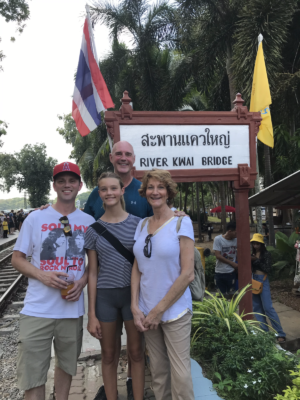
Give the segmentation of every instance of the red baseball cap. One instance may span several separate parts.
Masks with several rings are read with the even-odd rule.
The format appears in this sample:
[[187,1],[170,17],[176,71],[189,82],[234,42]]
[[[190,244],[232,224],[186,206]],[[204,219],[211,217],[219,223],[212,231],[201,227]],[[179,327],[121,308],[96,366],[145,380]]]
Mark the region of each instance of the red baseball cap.
[[53,178],[58,174],[65,172],[71,172],[77,175],[80,179],[81,181],[81,176],[79,167],[75,164],[70,162],[62,162],[62,163],[55,166],[53,170]]

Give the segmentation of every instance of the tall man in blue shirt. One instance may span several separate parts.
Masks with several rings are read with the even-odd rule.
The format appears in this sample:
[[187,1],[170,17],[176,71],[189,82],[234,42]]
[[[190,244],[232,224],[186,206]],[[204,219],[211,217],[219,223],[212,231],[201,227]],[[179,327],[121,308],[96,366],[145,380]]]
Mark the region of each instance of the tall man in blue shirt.
[[[152,209],[145,198],[143,198],[139,195],[138,190],[141,186],[141,182],[134,178],[131,173],[135,160],[134,150],[130,143],[123,141],[119,141],[113,147],[110,156],[110,160],[114,167],[114,172],[120,176],[125,187],[125,191],[124,196],[127,212],[138,217],[143,218],[153,215]],[[104,214],[104,209],[102,206],[102,201],[99,195],[97,186],[91,193],[83,211],[92,216],[97,220]]]
[[[134,150],[131,144],[125,141],[121,141],[114,144],[110,156],[110,160],[114,167],[114,172],[119,175],[125,187],[124,198],[127,212],[138,217],[143,218],[154,215],[152,209],[147,200],[139,195],[138,190],[141,186],[141,182],[134,178],[131,173],[135,160]],[[98,192],[98,185],[91,193],[85,205],[84,212],[92,216],[97,220],[104,214],[103,204]],[[130,359],[128,356],[128,373],[127,384],[128,400],[133,400],[133,395],[131,378],[131,366]],[[106,400],[106,396],[104,386],[101,386],[94,400]],[[118,337],[118,346],[121,350],[121,341]],[[118,362],[119,354],[116,354],[117,358],[116,362]]]

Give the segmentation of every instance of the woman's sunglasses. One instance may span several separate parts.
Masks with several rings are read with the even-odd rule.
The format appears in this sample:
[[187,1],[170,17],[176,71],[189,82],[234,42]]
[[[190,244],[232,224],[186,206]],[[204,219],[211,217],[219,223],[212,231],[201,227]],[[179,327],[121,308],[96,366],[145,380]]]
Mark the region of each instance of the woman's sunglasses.
[[150,234],[145,238],[145,245],[143,251],[143,252],[145,256],[145,257],[150,258],[151,256],[152,250],[152,246],[151,237],[154,235]]
[[60,221],[64,226],[63,231],[66,237],[67,236],[72,236],[71,226],[70,226],[68,218],[65,216],[64,216],[59,219]]

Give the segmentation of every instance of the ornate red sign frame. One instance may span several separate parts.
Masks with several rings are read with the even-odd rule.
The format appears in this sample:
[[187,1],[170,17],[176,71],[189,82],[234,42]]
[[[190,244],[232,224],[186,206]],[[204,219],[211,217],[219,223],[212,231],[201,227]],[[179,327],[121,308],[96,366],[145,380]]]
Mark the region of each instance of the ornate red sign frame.
[[[253,187],[256,176],[256,139],[261,119],[260,113],[248,112],[247,106],[243,106],[243,101],[240,94],[237,94],[232,112],[154,112],[133,111],[130,104],[131,100],[128,96],[128,92],[126,90],[122,99],[122,105],[119,111],[105,111],[105,122],[109,133],[115,144],[120,140],[120,125],[249,125],[249,131],[250,165],[245,164],[241,164],[236,168],[204,169],[172,170],[170,171],[174,180],[178,182],[215,181],[234,181],[236,187],[243,186]],[[134,169],[134,176],[138,179],[142,178],[144,171]]]
[[[115,143],[120,141],[120,125],[249,125],[249,137],[250,165],[246,164],[239,164],[237,168],[171,170],[172,177],[176,182],[231,181],[233,186],[235,194],[238,252],[239,274],[239,287],[241,288],[250,283],[252,278],[251,271],[249,214],[248,193],[250,188],[254,187],[254,182],[257,174],[256,169],[256,137],[259,129],[261,118],[260,112],[249,112],[240,94],[238,93],[234,102],[234,108],[228,112],[173,112],[133,111],[127,91],[125,91],[122,100],[122,105],[119,111],[105,111],[105,121],[107,128],[109,134]],[[240,304],[240,310],[245,310],[246,313],[252,313],[252,295],[249,291],[243,298]],[[145,171],[134,170],[134,175],[137,179],[141,179]]]

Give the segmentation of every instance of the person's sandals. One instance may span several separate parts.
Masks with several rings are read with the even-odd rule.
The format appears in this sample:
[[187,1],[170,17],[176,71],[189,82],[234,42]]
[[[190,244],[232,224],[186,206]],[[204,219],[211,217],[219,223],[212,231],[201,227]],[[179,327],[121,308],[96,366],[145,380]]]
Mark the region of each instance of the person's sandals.
[[277,342],[278,344],[282,344],[286,342],[286,338],[284,337],[277,337]]

